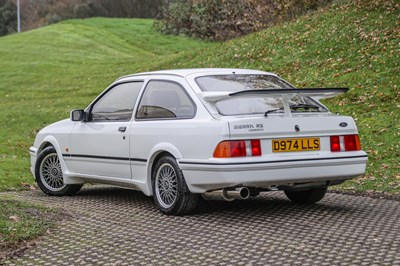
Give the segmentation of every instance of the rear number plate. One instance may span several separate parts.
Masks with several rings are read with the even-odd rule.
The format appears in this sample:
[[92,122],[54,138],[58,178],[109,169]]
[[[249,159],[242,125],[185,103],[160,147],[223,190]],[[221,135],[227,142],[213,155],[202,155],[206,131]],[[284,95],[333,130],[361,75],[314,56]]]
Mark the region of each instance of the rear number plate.
[[309,151],[320,150],[320,138],[298,138],[294,139],[288,139],[272,140],[272,151],[275,152],[290,152],[305,151]]

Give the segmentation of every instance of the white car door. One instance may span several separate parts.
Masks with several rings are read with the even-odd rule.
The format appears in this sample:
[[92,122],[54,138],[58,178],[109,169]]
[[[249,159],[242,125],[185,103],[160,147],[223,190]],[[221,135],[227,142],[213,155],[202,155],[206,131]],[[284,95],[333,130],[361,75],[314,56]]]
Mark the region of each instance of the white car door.
[[129,134],[133,109],[144,81],[133,82],[118,84],[109,89],[91,105],[88,111],[88,122],[78,122],[72,130],[70,147],[66,157],[67,166],[70,171],[83,175],[117,178],[130,179],[131,175],[129,152],[129,143],[130,139]]

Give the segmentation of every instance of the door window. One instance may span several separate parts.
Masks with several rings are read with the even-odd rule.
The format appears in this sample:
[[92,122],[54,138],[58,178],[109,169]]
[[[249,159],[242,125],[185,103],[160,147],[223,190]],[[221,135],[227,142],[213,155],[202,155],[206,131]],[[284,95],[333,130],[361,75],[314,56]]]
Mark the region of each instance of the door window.
[[145,91],[141,100],[139,106],[136,116],[137,119],[178,119],[193,118],[195,114],[196,110],[195,104],[193,102],[182,86],[174,82],[164,81],[150,81],[146,87]]
[[91,114],[92,121],[129,121],[131,118],[134,106],[141,88],[144,82],[131,82],[117,85],[110,90],[97,101],[94,105],[92,109]]

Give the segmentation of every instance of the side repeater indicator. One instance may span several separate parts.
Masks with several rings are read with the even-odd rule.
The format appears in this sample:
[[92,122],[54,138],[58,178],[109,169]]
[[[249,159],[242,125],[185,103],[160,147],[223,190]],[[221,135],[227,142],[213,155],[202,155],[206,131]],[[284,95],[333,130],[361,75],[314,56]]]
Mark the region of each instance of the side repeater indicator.
[[346,122],[342,122],[338,125],[341,127],[347,127],[348,124]]

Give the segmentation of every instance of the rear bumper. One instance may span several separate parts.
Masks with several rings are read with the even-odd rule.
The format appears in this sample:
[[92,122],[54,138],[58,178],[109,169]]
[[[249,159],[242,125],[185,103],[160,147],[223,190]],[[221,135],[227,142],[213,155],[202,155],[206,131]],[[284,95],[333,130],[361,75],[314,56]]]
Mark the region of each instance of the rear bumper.
[[216,159],[204,160],[180,160],[179,164],[183,172],[189,188],[193,193],[203,193],[211,190],[237,186],[260,187],[266,187],[296,183],[344,180],[355,178],[361,176],[365,173],[367,160],[367,156],[365,152],[350,152],[345,155],[320,157],[302,157],[279,159],[267,161],[252,161],[247,159],[243,160],[220,160]]

